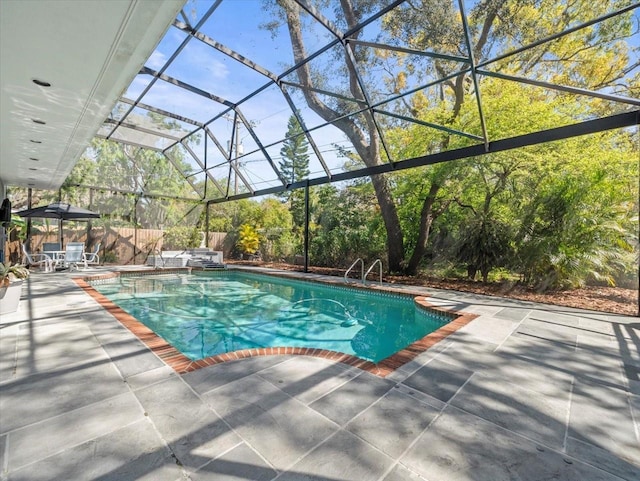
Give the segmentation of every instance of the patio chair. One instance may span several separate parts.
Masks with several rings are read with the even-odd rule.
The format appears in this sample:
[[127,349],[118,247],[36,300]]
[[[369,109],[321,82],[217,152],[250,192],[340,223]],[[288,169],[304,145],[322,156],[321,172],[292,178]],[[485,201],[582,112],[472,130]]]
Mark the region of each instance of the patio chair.
[[82,263],[86,269],[88,267],[84,256],[84,243],[80,242],[69,242],[66,247],[64,255],[56,262],[56,268],[61,263],[65,268],[69,268],[71,271],[74,267],[78,270],[78,264]]
[[47,242],[43,243],[42,248],[43,252],[52,251],[58,251],[62,250],[61,244],[58,242]]
[[23,260],[23,264],[27,267],[34,266],[38,266],[42,271],[49,272],[53,271],[53,261],[51,257],[45,254],[33,254],[28,252],[26,245],[22,242],[22,249],[24,256]]
[[92,265],[99,265],[100,261],[99,255],[98,254],[101,244],[102,243],[97,243],[92,252],[87,253],[83,253],[85,266]]

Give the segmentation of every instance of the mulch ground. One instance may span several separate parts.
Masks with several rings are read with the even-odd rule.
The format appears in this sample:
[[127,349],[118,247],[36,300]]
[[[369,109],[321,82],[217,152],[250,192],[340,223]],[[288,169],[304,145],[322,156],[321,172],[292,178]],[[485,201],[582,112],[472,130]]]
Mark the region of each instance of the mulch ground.
[[[533,289],[521,285],[510,283],[487,283],[457,279],[439,279],[402,276],[384,276],[384,282],[412,285],[510,298],[618,314],[637,316],[639,308],[638,295],[638,290],[614,287],[605,287],[593,286],[565,291],[537,292]],[[302,266],[280,263],[245,261],[231,261],[230,263],[268,267],[286,270],[302,271]],[[309,267],[309,272],[326,275],[339,276],[344,276],[344,269]]]

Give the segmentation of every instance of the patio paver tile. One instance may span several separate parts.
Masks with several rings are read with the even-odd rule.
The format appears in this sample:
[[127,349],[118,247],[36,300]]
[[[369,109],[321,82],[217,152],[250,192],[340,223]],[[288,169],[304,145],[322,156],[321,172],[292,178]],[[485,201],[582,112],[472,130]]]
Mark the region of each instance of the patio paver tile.
[[1,395],[0,400],[0,433],[23,427],[114,396],[128,392],[127,386],[107,360],[103,362],[75,365],[10,381],[0,384]]
[[285,473],[279,477],[277,481],[307,481],[340,480],[375,481],[392,465],[392,460],[351,433],[341,430],[334,436],[330,438],[293,466]]
[[550,449],[542,447],[490,422],[449,406],[399,462],[429,480],[470,481],[538,481],[542,480],[575,481],[620,481],[615,476],[572,459]]
[[640,479],[640,462],[632,463],[616,455],[611,452],[588,443],[585,443],[570,436],[567,439],[566,453],[591,465],[599,467],[628,481],[635,481]]
[[599,384],[585,382],[577,380],[574,387],[570,414],[569,429],[569,436],[579,441],[597,446],[640,467],[640,445],[631,412],[631,407],[629,403],[629,394],[622,390]]
[[208,406],[196,396],[182,380],[177,377],[134,391],[145,411],[180,462],[191,469],[196,469],[241,442],[239,438],[220,417],[210,410]]
[[553,396],[539,393],[516,384],[512,384],[496,377],[480,376],[474,376],[457,394],[452,400],[451,404],[470,413],[534,440],[561,449],[563,445],[566,428],[566,419],[569,405],[571,385],[567,386],[567,390],[563,392],[558,392]]
[[383,481],[424,481],[424,478],[413,472],[408,469],[400,464],[397,464],[392,470],[384,479]]
[[391,457],[397,459],[409,446],[418,435],[424,430],[440,411],[394,389],[388,393],[378,402],[363,412],[346,426],[347,430],[365,440]]
[[262,371],[258,375],[303,403],[308,404],[323,396],[335,388],[357,376],[360,372],[344,364],[313,357],[301,357],[293,362],[283,362]]
[[542,321],[547,321],[552,324],[561,326],[578,327],[579,325],[579,318],[572,314],[566,314],[558,312],[558,310],[551,310],[533,309],[529,316],[531,320]]
[[224,386],[203,396],[210,406],[230,424],[236,432],[277,470],[284,470],[311,449],[336,431],[338,427],[327,419],[258,376],[254,374]]
[[140,405],[131,393],[126,393],[64,414],[9,433],[9,470],[16,470],[21,467],[109,433],[140,420],[144,418]]
[[532,361],[541,366],[541,368],[571,375],[572,371],[566,365],[567,361],[572,359],[575,354],[575,345],[558,342],[548,341],[526,335],[519,336],[511,336],[499,347],[498,352],[502,355],[517,359]]
[[482,371],[494,368],[502,362],[501,356],[495,352],[498,347],[498,344],[484,340],[478,338],[465,332],[459,332],[451,336],[452,340],[447,347],[437,358],[450,364],[471,371]]
[[244,443],[243,443],[208,464],[196,472],[189,475],[191,481],[236,481],[240,480],[263,481],[268,481],[272,479],[277,475],[276,471],[265,463],[263,459],[259,456]]
[[270,367],[281,363],[287,359],[283,356],[257,356],[234,361],[230,361],[200,369],[183,375],[182,378],[198,393],[203,394],[232,382]]
[[530,317],[522,321],[514,334],[518,336],[529,336],[537,339],[563,343],[575,346],[577,337],[579,331],[571,326],[568,326],[555,319],[548,316],[546,320]]
[[136,423],[57,454],[13,472],[9,476],[9,481],[39,481],[62,480],[87,481],[121,481],[126,480],[147,481],[174,481],[181,476],[181,470],[147,419]]
[[[127,334],[122,336],[120,340],[103,343],[103,348],[108,354],[113,362],[124,378],[132,376],[165,366],[165,364],[142,343],[137,339]],[[101,335],[97,335],[98,339],[102,341]]]
[[20,377],[61,368],[68,365],[80,363],[104,362],[108,361],[106,352],[102,348],[88,327],[74,319],[55,317],[52,322],[21,324],[18,339],[18,352],[16,368],[16,377]]
[[133,390],[139,389],[165,380],[174,377],[178,376],[174,370],[170,367],[165,365],[161,367],[153,369],[127,377],[125,381],[130,387]]
[[526,317],[532,310],[528,308],[506,307],[507,308],[502,309],[495,314],[494,317],[502,319],[510,320],[515,321],[520,321]]
[[578,325],[583,332],[589,332],[596,333],[613,336],[615,335],[614,324],[608,320],[586,314],[578,316]]
[[0,472],[2,476],[7,470],[8,472],[7,465],[8,461],[8,457],[6,457],[6,453],[7,441],[8,435],[0,435]]
[[3,325],[0,334],[0,382],[9,380],[15,377],[17,346],[17,338],[19,330],[19,325],[17,324],[11,324]]
[[352,379],[338,388],[310,404],[311,408],[337,423],[341,425],[345,424],[375,402],[392,388],[396,383],[365,372]]
[[501,344],[513,331],[519,321],[497,318],[489,315],[485,315],[477,318],[467,325],[460,329],[461,333],[468,334],[482,341],[497,345]]
[[449,401],[460,387],[466,382],[474,372],[449,363],[437,357],[402,382],[412,388],[425,393],[445,402]]

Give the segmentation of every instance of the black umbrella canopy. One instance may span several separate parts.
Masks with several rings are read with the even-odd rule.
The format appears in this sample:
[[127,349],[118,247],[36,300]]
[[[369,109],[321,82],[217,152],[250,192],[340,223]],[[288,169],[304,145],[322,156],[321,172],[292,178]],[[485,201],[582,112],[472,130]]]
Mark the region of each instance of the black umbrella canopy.
[[95,218],[99,218],[101,215],[92,211],[65,203],[57,202],[46,206],[42,206],[17,212],[16,214],[22,217],[47,218],[54,218],[64,220],[77,220]]
[[16,214],[22,217],[37,218],[54,218],[59,220],[59,224],[58,228],[60,245],[63,246],[63,235],[62,222],[66,220],[79,220],[95,218],[99,218],[101,215],[92,211],[65,203],[57,202],[46,206],[42,206],[17,212]]

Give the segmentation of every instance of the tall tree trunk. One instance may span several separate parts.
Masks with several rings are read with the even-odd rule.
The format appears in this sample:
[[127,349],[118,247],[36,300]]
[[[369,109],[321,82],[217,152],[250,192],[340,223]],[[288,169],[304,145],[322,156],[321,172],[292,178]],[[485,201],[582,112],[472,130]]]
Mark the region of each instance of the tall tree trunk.
[[383,176],[377,175],[371,177],[385,226],[387,235],[387,246],[389,269],[390,272],[403,272],[404,250],[403,235],[396,207],[390,192],[388,184]]
[[415,275],[426,250],[428,243],[431,228],[434,218],[434,213],[433,208],[436,198],[437,193],[441,187],[441,183],[433,182],[429,191],[425,199],[421,210],[419,235],[413,252],[406,269],[406,274],[411,275]]
[[[381,165],[380,147],[376,129],[371,115],[368,111],[361,114],[366,121],[366,127],[362,127],[324,103],[311,88],[314,84],[313,78],[308,62],[297,70],[298,77],[301,85],[310,88],[303,90],[305,100],[311,109],[326,121],[331,122],[347,136],[365,165],[371,167]],[[375,175],[371,178],[387,234],[387,245],[389,269],[392,272],[402,272],[404,256],[403,234],[396,207],[386,178],[381,175]],[[295,61],[300,62],[307,57],[303,39],[300,17],[300,7],[295,3],[288,0],[278,0],[284,9]],[[359,88],[354,65],[348,62],[345,66],[348,72],[350,89],[354,98],[364,100]],[[357,25],[358,19],[349,0],[342,0],[343,9],[349,25]]]

